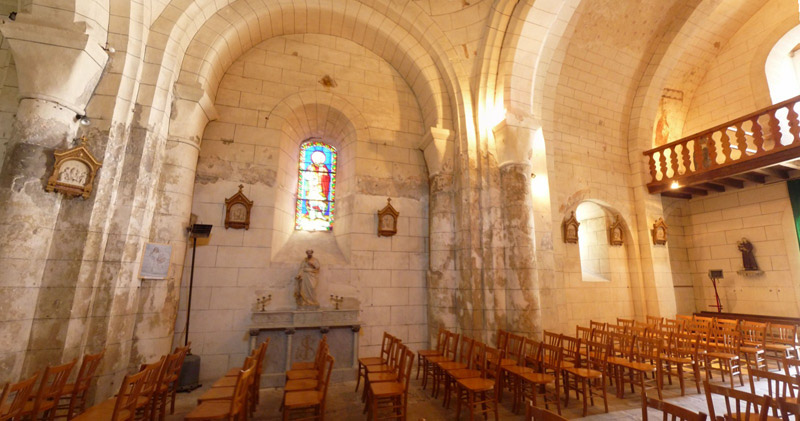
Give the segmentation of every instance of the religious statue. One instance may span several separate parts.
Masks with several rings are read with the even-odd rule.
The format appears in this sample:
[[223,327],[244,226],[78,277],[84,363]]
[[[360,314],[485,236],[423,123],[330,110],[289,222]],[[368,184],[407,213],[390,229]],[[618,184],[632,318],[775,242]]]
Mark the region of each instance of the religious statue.
[[327,159],[325,154],[320,151],[314,151],[311,155],[311,163],[304,169],[301,176],[303,179],[301,185],[302,191],[301,196],[308,199],[307,208],[310,220],[324,220],[325,216],[328,212],[328,206],[329,192],[331,184],[331,177],[330,170],[325,163]]
[[742,255],[743,266],[744,270],[749,271],[755,271],[760,270],[754,256],[753,251],[753,245],[746,238],[742,238],[737,244],[738,249]]
[[318,282],[318,277],[320,266],[319,260],[313,257],[313,249],[306,250],[307,257],[301,263],[298,273],[295,278],[297,281],[295,296],[298,307],[317,307],[319,304],[316,299],[315,289]]

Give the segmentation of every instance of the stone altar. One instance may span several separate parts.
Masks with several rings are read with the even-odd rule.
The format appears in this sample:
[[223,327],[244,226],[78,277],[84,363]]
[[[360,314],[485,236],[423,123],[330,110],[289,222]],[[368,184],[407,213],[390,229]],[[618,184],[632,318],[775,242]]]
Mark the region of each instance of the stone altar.
[[327,335],[331,353],[335,359],[334,368],[330,381],[337,382],[353,380],[356,376],[358,352],[358,334],[362,323],[358,321],[359,309],[320,309],[318,310],[287,310],[257,311],[252,313],[250,330],[250,352],[261,342],[270,337],[270,344],[267,351],[266,362],[261,384],[262,387],[278,387],[284,385],[285,371],[289,369],[293,362],[313,360],[318,342],[323,335]]

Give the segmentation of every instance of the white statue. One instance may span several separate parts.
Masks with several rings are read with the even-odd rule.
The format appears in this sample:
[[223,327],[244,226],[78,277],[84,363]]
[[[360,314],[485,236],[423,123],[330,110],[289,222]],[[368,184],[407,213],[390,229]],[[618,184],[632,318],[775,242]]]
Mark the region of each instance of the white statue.
[[317,285],[320,266],[319,260],[313,257],[313,249],[306,250],[307,257],[301,263],[298,273],[295,278],[297,281],[297,286],[295,296],[298,307],[320,306],[316,299],[315,289]]

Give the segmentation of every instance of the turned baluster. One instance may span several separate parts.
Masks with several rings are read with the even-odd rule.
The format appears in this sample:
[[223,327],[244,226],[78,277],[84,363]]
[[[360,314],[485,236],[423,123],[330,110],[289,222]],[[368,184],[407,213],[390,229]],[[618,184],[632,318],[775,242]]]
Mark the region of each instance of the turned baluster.
[[731,161],[731,153],[732,149],[731,147],[730,138],[727,134],[727,128],[720,131],[721,136],[720,137],[720,141],[722,149],[722,154],[724,158],[723,164]]
[[755,154],[757,154],[764,151],[764,139],[762,129],[760,124],[758,121],[758,117],[753,117],[755,118],[751,119],[752,125],[753,136],[755,148],[756,149]]
[[769,122],[770,136],[773,140],[773,150],[777,150],[783,146],[781,142],[782,136],[780,126],[780,122],[777,116],[778,109],[775,109],[768,113],[769,117]]
[[798,122],[798,113],[794,109],[796,102],[787,106],[788,110],[787,118],[789,127],[789,131],[792,135],[792,144],[797,144],[800,140],[800,122]]
[[740,152],[740,159],[746,158],[747,144],[745,134],[743,127],[741,122],[736,124],[736,131],[737,147]]
[[716,144],[714,138],[710,135],[705,136],[707,151],[708,149],[709,163],[708,168],[711,168],[717,166],[717,160],[716,162],[717,155],[717,151]]
[[684,173],[688,173],[691,172],[691,158],[688,145],[688,141],[682,144],[682,160],[684,168]]
[[694,150],[694,156],[693,160],[694,164],[694,172],[699,172],[702,170],[704,158],[703,156],[701,143],[700,138],[693,138]]
[[654,154],[650,154],[648,157],[650,176],[651,174],[651,181],[657,181],[656,177],[657,173],[656,168],[656,162],[654,156]]
[[677,151],[677,146],[679,145],[674,145],[673,147],[669,149],[670,151],[670,166],[673,171],[672,176],[673,178],[679,176],[678,156]]
[[661,179],[663,181],[670,177],[668,177],[667,165],[667,161],[665,153],[666,153],[666,149],[664,149],[659,152],[660,154],[659,161],[660,167],[660,171],[662,176]]

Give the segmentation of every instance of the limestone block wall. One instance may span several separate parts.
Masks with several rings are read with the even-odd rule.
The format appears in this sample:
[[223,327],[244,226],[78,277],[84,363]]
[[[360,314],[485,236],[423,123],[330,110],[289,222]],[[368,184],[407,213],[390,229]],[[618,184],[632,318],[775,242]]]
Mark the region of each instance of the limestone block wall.
[[[785,182],[753,187],[693,199],[687,203],[688,213],[684,220],[685,243],[688,251],[688,265],[694,289],[696,310],[709,310],[714,301],[713,288],[707,274],[709,269],[722,269],[725,277],[718,288],[724,309],[728,312],[765,314],[779,316],[796,317],[799,311],[797,290],[800,285],[800,250],[795,232],[791,206]],[[747,277],[736,273],[742,268],[742,259],[735,243],[744,237],[754,245],[754,254],[763,275]],[[669,241],[674,241],[671,225]]]
[[[240,364],[248,350],[248,327],[257,296],[272,294],[269,309],[294,308],[294,276],[307,248],[313,248],[322,265],[317,293],[321,306],[330,308],[329,294],[345,296],[344,308],[360,307],[363,327],[359,335],[360,352],[377,352],[384,329],[392,332],[416,350],[427,342],[425,276],[427,267],[428,195],[427,173],[419,145],[422,135],[421,115],[414,94],[396,71],[380,58],[351,41],[325,35],[292,35],[272,38],[248,51],[227,70],[215,99],[219,120],[209,123],[203,137],[194,189],[193,210],[200,222],[214,225],[211,237],[198,244],[189,338],[193,343],[193,352],[202,357],[201,377],[211,379]],[[310,137],[329,142],[339,150],[334,232],[308,233],[294,231],[293,218],[299,144]],[[245,193],[254,203],[249,230],[224,229],[224,199],[236,193],[241,183]],[[397,236],[376,237],[377,210],[385,206],[388,196],[400,213]],[[175,335],[176,343],[183,342],[188,280],[192,249],[188,249]],[[319,81],[328,74],[337,86],[325,86]]]
[[668,227],[668,240],[667,244],[676,300],[676,309],[678,314],[691,314],[696,311],[695,294],[691,273],[692,273],[689,256],[690,243],[691,239],[688,235],[686,226],[691,224],[689,220],[691,215],[688,201],[684,200],[664,198],[664,218]]

